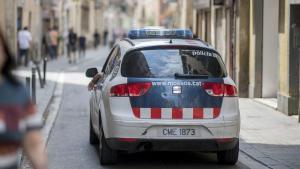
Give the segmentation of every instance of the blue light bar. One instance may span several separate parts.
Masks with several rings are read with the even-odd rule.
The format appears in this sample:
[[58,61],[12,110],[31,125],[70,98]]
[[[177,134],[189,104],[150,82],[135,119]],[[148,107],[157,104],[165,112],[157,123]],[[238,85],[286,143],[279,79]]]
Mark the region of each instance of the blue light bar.
[[128,38],[133,39],[143,39],[158,38],[156,39],[165,38],[184,39],[192,39],[193,37],[193,33],[188,29],[132,29],[134,30],[130,30],[128,34]]

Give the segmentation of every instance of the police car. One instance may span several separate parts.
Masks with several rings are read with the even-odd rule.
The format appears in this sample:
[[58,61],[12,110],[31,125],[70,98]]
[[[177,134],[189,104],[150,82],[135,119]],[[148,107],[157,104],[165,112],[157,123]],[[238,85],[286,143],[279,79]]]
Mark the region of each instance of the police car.
[[90,144],[99,144],[100,159],[101,165],[116,163],[119,152],[132,153],[142,151],[184,151],[213,152],[217,153],[218,161],[222,164],[234,164],[238,161],[239,145],[240,117],[236,85],[228,75],[221,57],[213,47],[199,39],[194,39],[191,30],[179,29],[134,29],[129,32],[128,37],[115,44],[110,53],[100,73],[96,68],[87,69],[86,76],[91,78],[102,73],[102,76],[90,93]]

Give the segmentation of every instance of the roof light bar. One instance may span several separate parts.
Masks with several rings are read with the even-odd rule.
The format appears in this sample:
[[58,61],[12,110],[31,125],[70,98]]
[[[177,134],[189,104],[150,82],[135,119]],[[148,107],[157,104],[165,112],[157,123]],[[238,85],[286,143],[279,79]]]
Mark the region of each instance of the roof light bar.
[[158,39],[162,38],[166,38],[183,39],[192,39],[193,37],[193,33],[188,29],[147,29],[143,28],[145,29],[136,29],[130,30],[128,34],[128,38],[133,39],[143,39],[158,38]]

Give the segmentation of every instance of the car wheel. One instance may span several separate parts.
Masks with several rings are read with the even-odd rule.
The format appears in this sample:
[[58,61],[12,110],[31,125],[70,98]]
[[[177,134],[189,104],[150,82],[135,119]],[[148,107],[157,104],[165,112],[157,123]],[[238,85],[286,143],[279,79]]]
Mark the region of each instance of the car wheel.
[[117,151],[110,148],[106,141],[103,131],[102,126],[101,128],[99,138],[100,138],[99,149],[99,154],[101,166],[102,165],[115,164],[117,161],[118,155]]
[[229,150],[223,151],[217,153],[218,161],[221,164],[233,165],[238,161],[239,149],[239,141],[234,148]]
[[91,145],[95,145],[99,143],[99,140],[97,135],[96,135],[92,126],[92,123],[90,119],[90,129],[89,140]]

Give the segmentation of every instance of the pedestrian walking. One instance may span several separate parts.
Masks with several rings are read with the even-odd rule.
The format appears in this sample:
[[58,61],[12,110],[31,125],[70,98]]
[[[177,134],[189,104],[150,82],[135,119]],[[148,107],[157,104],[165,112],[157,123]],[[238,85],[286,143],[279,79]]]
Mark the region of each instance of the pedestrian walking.
[[94,45],[95,49],[97,49],[100,43],[100,35],[97,30],[96,30],[94,34]]
[[70,49],[70,56],[69,61],[70,65],[72,63],[76,63],[77,58],[76,57],[77,41],[77,34],[75,33],[74,32],[72,28],[69,30],[68,41],[69,45],[68,45]]
[[[24,27],[24,29],[19,31],[18,36],[19,53],[18,59],[18,63],[21,65],[23,61],[24,60],[24,66],[28,67],[28,54],[30,49],[32,38],[31,33],[29,32],[27,27]],[[23,58],[24,56],[24,59]]]
[[82,34],[79,38],[79,57],[81,58],[85,57],[86,47],[86,37]]
[[41,53],[43,57],[47,57],[48,53],[48,45],[46,39],[46,34],[43,34],[42,37],[42,41],[41,52],[43,53]]
[[65,31],[63,34],[64,45],[66,46],[66,54],[68,59],[70,60],[70,53],[69,40],[68,35],[69,37],[69,31]]
[[108,38],[108,32],[105,28],[105,30],[103,34],[103,38],[104,46],[108,45],[107,44]]
[[51,40],[50,33],[50,29],[48,29],[47,32],[46,31],[43,35],[43,39],[42,40],[44,46],[45,56],[46,57],[50,56],[51,59],[51,51],[52,53],[51,49],[52,51],[51,46]]
[[17,81],[17,80],[12,73],[15,63],[7,45],[0,31],[0,103],[0,124],[1,128],[0,133],[0,169],[17,169],[18,161],[17,155],[20,148],[22,147],[35,169],[47,169],[47,159],[44,145],[41,134],[39,130],[42,126],[42,118],[39,118],[34,105],[30,99],[29,95],[21,83]]
[[50,41],[51,45],[50,43],[50,55],[51,59],[57,59],[57,55],[58,51],[57,52],[58,46],[58,37],[59,35],[56,27],[53,27],[49,33]]

